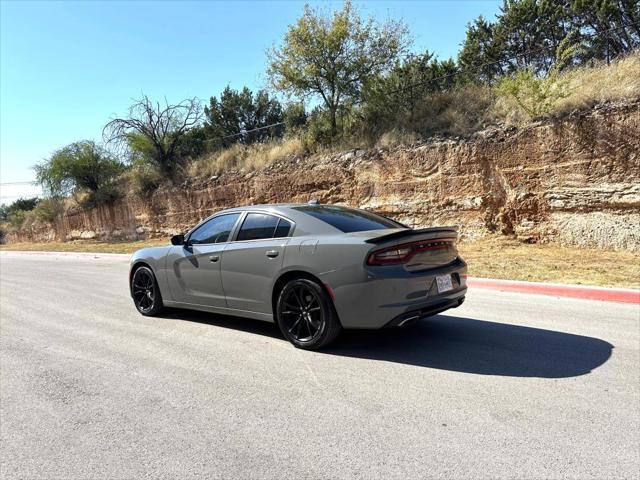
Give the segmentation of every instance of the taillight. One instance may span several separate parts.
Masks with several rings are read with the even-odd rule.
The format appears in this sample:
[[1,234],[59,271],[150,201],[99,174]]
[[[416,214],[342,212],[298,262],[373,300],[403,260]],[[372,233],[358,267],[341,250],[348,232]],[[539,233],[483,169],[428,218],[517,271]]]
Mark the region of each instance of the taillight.
[[375,251],[370,254],[367,259],[367,265],[375,266],[380,265],[391,265],[407,263],[415,254],[427,251],[436,250],[446,250],[454,247],[455,243],[455,238],[446,238],[434,240],[420,241],[402,244]]

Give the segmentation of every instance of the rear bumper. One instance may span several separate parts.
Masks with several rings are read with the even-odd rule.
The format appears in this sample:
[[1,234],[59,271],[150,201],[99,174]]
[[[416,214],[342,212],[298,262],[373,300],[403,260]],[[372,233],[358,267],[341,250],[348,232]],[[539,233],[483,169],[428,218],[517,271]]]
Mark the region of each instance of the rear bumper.
[[[450,265],[418,273],[411,273],[404,271],[388,271],[368,272],[367,279],[334,288],[335,294],[335,306],[343,327],[359,329],[375,329],[407,323],[412,320],[435,314],[461,305],[467,290],[466,283],[467,266],[460,258]],[[451,274],[453,289],[443,293],[437,291],[436,276]]]
[[463,296],[457,299],[446,301],[399,315],[386,324],[385,327],[401,327],[412,323],[426,317],[432,316],[452,308],[456,308],[464,302],[465,297]]

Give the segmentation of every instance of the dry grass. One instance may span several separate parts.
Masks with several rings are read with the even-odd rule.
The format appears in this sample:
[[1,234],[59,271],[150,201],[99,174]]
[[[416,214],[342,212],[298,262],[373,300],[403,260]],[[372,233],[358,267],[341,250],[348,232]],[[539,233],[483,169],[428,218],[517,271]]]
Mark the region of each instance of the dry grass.
[[640,288],[640,256],[634,253],[564,247],[555,245],[537,244],[526,244],[504,237],[492,236],[469,243],[462,243],[459,247],[462,256],[469,265],[470,275],[480,277],[545,282],[591,285],[628,288]]
[[154,246],[168,245],[170,243],[168,238],[163,239],[152,239],[139,241],[121,242],[105,242],[85,240],[65,242],[32,243],[28,242],[13,243],[4,245],[0,245],[0,251],[37,251],[60,252],[80,252],[103,253],[132,253],[139,249]]
[[398,130],[393,130],[382,134],[376,143],[375,146],[379,148],[388,148],[398,146],[409,146],[415,143],[419,140],[419,136],[413,132],[409,132]]
[[[562,247],[554,245],[537,245],[525,244],[504,237],[492,236],[473,242],[460,244],[461,255],[469,264],[470,275],[479,277],[615,287],[630,288],[640,288],[640,261],[636,253]],[[113,253],[132,253],[141,248],[169,244],[168,239],[152,239],[143,241],[110,243],[90,241],[40,243],[18,243],[0,246],[0,250],[80,252]]]
[[[388,126],[389,130],[378,137],[368,138],[364,132],[355,133],[325,146],[316,144],[304,135],[281,140],[250,145],[235,144],[223,150],[202,157],[191,162],[187,168],[187,174],[192,177],[201,178],[219,174],[226,170],[259,170],[279,160],[297,155],[307,154],[311,151],[328,153],[366,145],[386,148],[413,144],[420,138],[427,138],[435,134],[465,136],[496,123],[510,125],[522,126],[531,121],[531,117],[510,96],[497,94],[494,88],[486,85],[467,85],[447,91],[432,94],[417,102],[411,115],[404,118],[398,118]],[[608,64],[601,64],[567,70],[558,75],[556,82],[566,88],[568,96],[556,100],[548,114],[558,115],[580,108],[588,108],[600,102],[640,98],[640,53],[636,53]]]
[[421,133],[426,136],[436,133],[458,136],[467,134],[484,128],[491,120],[490,116],[491,109],[495,101],[495,95],[490,87],[483,85],[469,85],[434,94],[426,98],[424,102],[416,107],[416,114],[415,124]]
[[345,145],[348,149],[356,144],[366,142],[378,148],[386,148],[412,145],[421,139],[425,139],[434,135],[463,136],[481,129],[496,120],[501,120],[493,112],[495,96],[491,87],[480,85],[467,85],[450,90],[430,94],[417,101],[411,114],[402,112],[390,123],[391,128],[378,137],[371,139],[367,139],[366,124],[363,132],[357,133],[347,140],[353,145]]
[[[589,109],[598,103],[640,99],[640,53],[636,52],[626,57],[613,61],[609,66],[604,63],[562,71],[552,83],[551,87],[556,86],[566,92],[566,96],[555,99],[546,116],[559,116],[578,109]],[[512,97],[498,94],[489,112],[490,120],[508,125],[523,126],[531,121],[531,116],[520,107]],[[524,101],[533,104],[536,100],[532,98],[524,98]]]
[[228,148],[193,161],[188,167],[187,172],[191,177],[202,177],[214,175],[226,170],[242,170],[249,171],[261,169],[280,160],[305,153],[305,149],[302,139],[295,137],[283,140],[249,145],[235,144]]
[[603,64],[593,67],[585,67],[569,70],[562,74],[561,78],[567,81],[570,93],[568,97],[559,100],[555,106],[553,113],[562,113],[578,108],[587,108],[597,103],[608,101],[617,101],[627,99],[640,99],[640,53],[636,53],[613,62],[609,65]]

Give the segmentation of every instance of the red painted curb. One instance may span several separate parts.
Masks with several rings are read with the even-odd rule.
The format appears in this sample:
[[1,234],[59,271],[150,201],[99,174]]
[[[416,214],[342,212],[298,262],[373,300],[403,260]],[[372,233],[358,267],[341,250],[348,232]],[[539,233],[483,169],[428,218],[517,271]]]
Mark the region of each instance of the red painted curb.
[[467,286],[472,287],[494,289],[511,292],[546,295],[615,302],[636,304],[640,304],[640,290],[605,288],[542,283],[534,282],[515,281],[468,277]]

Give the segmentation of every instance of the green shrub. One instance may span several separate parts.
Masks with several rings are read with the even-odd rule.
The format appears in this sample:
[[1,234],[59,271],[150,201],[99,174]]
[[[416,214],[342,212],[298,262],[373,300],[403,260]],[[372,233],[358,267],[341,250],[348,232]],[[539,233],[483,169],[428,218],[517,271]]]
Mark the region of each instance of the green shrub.
[[121,193],[116,183],[112,182],[100,186],[97,190],[93,191],[84,192],[79,203],[83,209],[89,209],[98,206],[110,203],[121,197]]
[[17,229],[21,227],[30,212],[34,210],[40,204],[40,199],[36,197],[31,198],[20,198],[8,205],[4,205],[0,206],[0,221],[3,221],[12,228]]
[[49,223],[53,223],[58,215],[62,214],[63,207],[62,202],[56,199],[46,198],[48,199],[41,200],[33,211],[33,213],[36,219],[42,222]]
[[120,161],[111,153],[101,146],[92,141],[85,140],[73,143],[55,152],[51,157],[35,167],[36,175],[38,181],[49,195],[53,197],[61,197],[69,195],[82,199],[79,203],[82,207],[87,208],[114,200],[117,196],[115,181],[122,172],[124,167]]
[[536,76],[531,68],[517,71],[514,75],[503,77],[497,84],[496,91],[499,96],[512,98],[520,108],[526,112],[533,119],[539,118],[552,112],[557,103],[570,95],[569,83],[559,75],[556,69],[552,69],[547,76]]
[[21,227],[24,222],[28,212],[24,210],[15,210],[8,216],[8,223],[13,227],[17,229]]
[[147,200],[159,187],[164,182],[165,178],[161,171],[152,165],[143,164],[141,165],[136,165],[128,172],[127,177],[129,179],[133,193],[139,197]]

